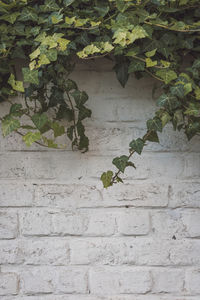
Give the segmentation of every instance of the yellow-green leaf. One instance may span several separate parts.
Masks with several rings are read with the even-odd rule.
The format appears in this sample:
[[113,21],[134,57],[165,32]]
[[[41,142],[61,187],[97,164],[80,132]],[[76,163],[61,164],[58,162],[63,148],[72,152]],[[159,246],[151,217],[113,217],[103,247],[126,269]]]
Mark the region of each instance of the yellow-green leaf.
[[40,132],[28,132],[27,134],[23,136],[23,140],[28,147],[32,145],[34,142],[40,140],[42,137]]
[[157,65],[157,61],[152,61],[151,58],[147,58],[145,59],[146,63],[146,66],[149,67],[153,67]]
[[15,75],[11,74],[8,80],[8,82],[12,87],[13,89],[20,92],[24,92],[24,88],[23,83],[22,81],[16,81],[14,76]]

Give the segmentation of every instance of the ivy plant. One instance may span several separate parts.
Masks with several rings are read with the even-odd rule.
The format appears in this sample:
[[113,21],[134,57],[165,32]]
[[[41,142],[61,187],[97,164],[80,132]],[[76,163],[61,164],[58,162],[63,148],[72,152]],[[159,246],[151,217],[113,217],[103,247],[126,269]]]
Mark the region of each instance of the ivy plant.
[[[2,135],[6,136],[13,132],[20,134],[27,146],[37,143],[46,147],[55,148],[65,147],[57,142],[57,137],[66,134],[72,145],[72,149],[78,149],[83,152],[88,151],[89,141],[85,132],[84,119],[91,117],[91,111],[87,106],[88,96],[86,92],[79,89],[76,83],[70,77],[78,58],[84,60],[106,57],[113,61],[114,65],[113,69],[121,85],[125,87],[129,74],[134,73],[137,79],[144,77],[153,77],[158,81],[161,92],[157,100],[158,108],[154,117],[146,122],[147,130],[144,136],[131,141],[126,155],[122,155],[113,159],[113,165],[117,168],[116,173],[110,170],[102,174],[101,179],[105,188],[122,181],[121,175],[130,166],[135,168],[132,158],[133,154],[141,155],[143,149],[148,142],[159,142],[158,132],[162,132],[167,123],[171,122],[174,129],[179,131],[183,130],[189,140],[200,133],[200,5],[199,0],[43,0],[5,0],[0,2],[0,102],[7,101],[10,105],[10,111],[1,119]],[[16,100],[16,95],[22,99],[20,104]]]

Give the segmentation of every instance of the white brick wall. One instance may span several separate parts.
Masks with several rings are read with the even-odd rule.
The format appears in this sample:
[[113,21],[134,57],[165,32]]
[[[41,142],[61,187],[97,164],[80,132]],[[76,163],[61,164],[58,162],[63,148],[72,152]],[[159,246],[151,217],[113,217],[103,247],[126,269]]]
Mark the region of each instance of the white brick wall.
[[90,138],[90,152],[83,154],[71,152],[70,145],[66,151],[47,150],[35,145],[29,149],[24,146],[19,137],[14,135],[6,139],[0,138],[0,299],[5,300],[200,300],[200,156],[199,151],[200,141],[197,137],[189,144],[183,135],[176,133],[168,126],[160,137],[160,145],[149,144],[142,156],[136,155],[134,159],[137,169],[129,169],[125,176],[124,185],[120,184],[104,191],[99,179],[102,172],[112,167],[112,158],[119,154],[126,154],[130,140],[145,133],[145,121],[153,115],[155,104],[151,97],[151,86],[153,81],[130,79],[126,89],[122,89],[111,71],[112,66],[102,61],[97,65],[93,62],[79,64],[74,75],[80,86],[89,92],[89,105],[93,110],[92,120],[87,120],[87,131]]

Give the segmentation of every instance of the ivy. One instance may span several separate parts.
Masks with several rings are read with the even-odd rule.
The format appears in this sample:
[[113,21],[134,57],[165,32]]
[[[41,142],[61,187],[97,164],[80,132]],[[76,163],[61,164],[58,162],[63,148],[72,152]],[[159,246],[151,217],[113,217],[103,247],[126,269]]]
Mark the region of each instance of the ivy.
[[[34,142],[46,147],[62,149],[66,146],[57,144],[57,137],[65,134],[67,147],[71,141],[72,148],[84,152],[89,149],[89,142],[84,125],[84,120],[91,117],[92,113],[87,104],[88,94],[80,89],[70,76],[74,69],[77,59],[89,60],[101,57],[105,57],[113,61],[113,69],[121,85],[124,88],[132,72],[138,80],[143,77],[152,77],[158,81],[160,94],[157,100],[157,110],[154,116],[146,122],[147,130],[144,136],[130,142],[128,154],[113,158],[113,164],[117,170],[104,172],[101,179],[106,188],[118,182],[124,182],[120,176],[129,166],[136,167],[131,160],[134,153],[141,154],[148,142],[159,142],[158,132],[162,132],[164,127],[171,122],[175,130],[183,130],[189,140],[200,133],[200,50],[199,43],[200,21],[200,4],[198,0],[72,0],[43,0],[35,1],[19,0],[15,1],[5,0],[0,2],[0,101],[7,101],[10,105],[10,112],[1,119],[3,137],[13,132],[21,135],[24,142],[29,146]],[[16,95],[21,95],[23,100],[21,105],[16,102]]]

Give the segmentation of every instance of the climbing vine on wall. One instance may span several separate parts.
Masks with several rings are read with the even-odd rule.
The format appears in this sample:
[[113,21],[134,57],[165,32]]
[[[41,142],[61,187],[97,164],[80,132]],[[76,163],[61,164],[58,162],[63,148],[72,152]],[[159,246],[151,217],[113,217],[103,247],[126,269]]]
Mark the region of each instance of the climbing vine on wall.
[[[8,114],[2,117],[1,122],[3,136],[7,136],[12,132],[18,132],[28,147],[34,142],[46,147],[57,148],[63,148],[57,141],[57,137],[66,134],[74,149],[78,149],[83,152],[88,151],[89,141],[85,131],[84,120],[91,116],[91,111],[87,106],[88,96],[86,92],[79,89],[76,83],[70,77],[78,57],[85,60],[105,57],[113,61],[115,74],[124,88],[130,73],[134,73],[137,79],[147,76],[157,79],[161,93],[157,100],[158,109],[152,119],[147,120],[147,131],[144,136],[130,142],[128,154],[113,158],[113,165],[117,168],[117,172],[110,171],[104,172],[101,177],[104,187],[108,187],[117,182],[122,182],[121,175],[128,166],[135,167],[131,159],[134,153],[140,155],[147,142],[159,142],[157,132],[161,132],[167,123],[171,122],[175,130],[183,130],[189,140],[200,133],[200,5],[199,0],[44,0],[9,0],[0,2],[0,102],[6,101],[10,103],[10,109]],[[16,96],[21,97],[21,104],[16,100]]]

